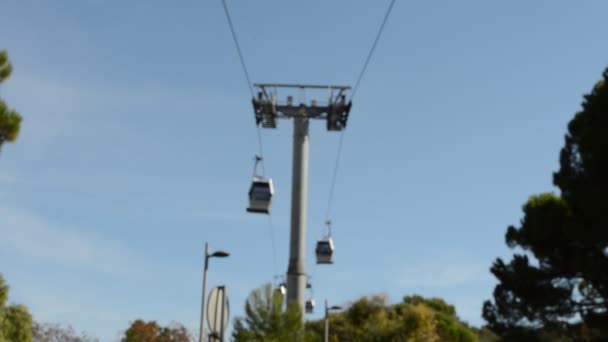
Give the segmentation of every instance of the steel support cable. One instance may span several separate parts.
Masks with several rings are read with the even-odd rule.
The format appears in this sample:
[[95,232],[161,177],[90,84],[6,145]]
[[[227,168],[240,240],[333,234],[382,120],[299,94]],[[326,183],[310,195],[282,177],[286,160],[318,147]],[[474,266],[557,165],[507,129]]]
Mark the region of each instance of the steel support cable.
[[340,132],[340,137],[338,145],[338,149],[334,164],[333,172],[331,181],[327,207],[326,211],[325,220],[328,221],[330,220],[331,208],[332,203],[334,194],[336,181],[339,168],[344,137],[344,130]]
[[251,94],[252,98],[254,98],[254,94],[252,86],[252,82],[251,82],[242,51],[240,47],[231,17],[230,13],[225,0],[222,0],[224,10],[229,26],[235,46],[237,50],[242,68],[246,79],[247,85]]
[[[222,0],[223,9],[226,16],[233,41],[238,54],[241,65],[249,91],[253,100],[255,96],[253,89],[252,84],[242,51],[239,42],[230,13],[227,5],[226,0]],[[263,159],[263,147],[261,135],[259,126],[256,126],[259,149],[259,154]],[[265,176],[264,160],[262,159],[261,163],[262,165],[262,175]]]
[[[230,13],[227,5],[226,0],[222,0],[223,9],[227,19],[234,44],[237,51],[246,82],[252,98],[255,98],[251,80],[249,74],[245,61],[236,33]],[[269,231],[271,239],[271,244],[273,255],[274,270],[276,275],[277,267],[277,256],[275,240],[274,228],[271,215],[269,215]],[[256,128],[259,148],[259,155],[262,159],[261,161],[262,175],[265,178],[264,154],[261,133],[258,125]]]
[[376,47],[383,32],[385,26],[391,13],[396,0],[391,0],[386,13],[381,24],[371,48],[364,63],[363,67],[355,84],[351,97],[351,102],[354,97],[359,87],[361,81],[366,71],[370,61],[375,51]]
[[[357,92],[364,75],[371,60],[389,17],[395,4],[396,0],[391,0],[376,36],[360,72],[351,95],[351,101],[352,101]],[[332,178],[330,185],[330,190],[328,198],[328,203],[326,213],[326,220],[330,220],[331,208],[339,166],[342,150],[345,130],[341,130],[340,137]]]
[[266,177],[265,173],[265,169],[263,156],[264,154],[262,140],[261,134],[261,130],[259,126],[256,126],[257,137],[258,141],[259,148],[259,152],[261,159],[262,177]]

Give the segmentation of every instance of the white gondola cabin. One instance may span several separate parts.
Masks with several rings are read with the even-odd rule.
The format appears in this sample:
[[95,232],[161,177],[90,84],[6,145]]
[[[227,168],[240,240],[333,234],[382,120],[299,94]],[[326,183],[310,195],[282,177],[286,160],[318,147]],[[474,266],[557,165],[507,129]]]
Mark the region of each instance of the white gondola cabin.
[[316,250],[315,248],[317,264],[333,264],[333,260],[334,244],[333,240],[330,235],[328,237],[317,241]]
[[249,191],[249,205],[247,209],[248,212],[269,214],[271,209],[272,195],[273,197],[274,191],[272,181],[271,179],[266,180],[258,177],[254,177]]

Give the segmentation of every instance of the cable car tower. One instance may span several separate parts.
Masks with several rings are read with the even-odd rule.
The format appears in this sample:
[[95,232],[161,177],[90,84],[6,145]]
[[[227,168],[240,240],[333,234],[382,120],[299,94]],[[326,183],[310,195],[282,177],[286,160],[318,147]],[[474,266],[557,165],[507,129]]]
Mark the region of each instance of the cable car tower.
[[[287,84],[253,84],[257,91],[257,97],[252,99],[256,123],[264,128],[277,128],[279,118],[293,119],[294,125],[292,175],[292,190],[290,244],[289,261],[287,275],[287,304],[297,302],[303,312],[306,308],[306,294],[307,282],[305,256],[307,215],[308,169],[309,147],[309,121],[313,119],[326,120],[327,131],[341,131],[346,128],[347,121],[352,102],[346,100],[346,92],[350,90],[351,86]],[[324,90],[328,90],[327,101],[320,102],[312,98],[308,104],[306,99],[300,99],[299,103],[294,103],[294,98],[291,94],[287,95],[283,101],[278,98],[278,89],[294,90],[319,92]]]

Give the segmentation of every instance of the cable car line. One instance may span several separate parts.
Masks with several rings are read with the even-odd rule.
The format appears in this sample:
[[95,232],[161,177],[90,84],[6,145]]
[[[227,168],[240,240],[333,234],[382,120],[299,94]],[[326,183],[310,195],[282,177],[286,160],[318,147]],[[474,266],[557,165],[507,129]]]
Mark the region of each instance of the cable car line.
[[[345,130],[342,130],[340,136],[330,185],[325,219],[328,226],[328,236],[323,240],[318,240],[315,251],[317,258],[317,262],[313,264],[312,278],[315,276],[319,264],[329,264],[333,263],[332,255],[335,248],[331,234],[331,212],[337,178],[343,145]],[[385,15],[358,77],[351,95],[350,101],[352,101],[358,89],[376,48],[385,26],[391,13],[396,0],[391,0]],[[314,310],[314,301],[312,304],[311,311]],[[307,301],[307,311],[309,308],[309,302]]]
[[373,54],[374,54],[376,47],[383,32],[386,23],[391,13],[396,0],[391,0],[388,8],[378,32],[370,50],[365,61],[362,69],[356,82],[351,95],[351,102],[357,91],[361,81],[366,71]]
[[224,10],[229,26],[235,46],[237,50],[240,60],[241,65],[244,72],[248,88],[251,94],[252,98],[254,98],[254,92],[252,87],[252,83],[249,76],[248,70],[246,66],[243,54],[238,41],[236,33],[234,29],[233,23],[225,0],[222,0]]
[[[239,43],[231,16],[227,5],[226,0],[222,0],[223,9],[227,19],[234,44],[237,51],[246,82],[252,98],[254,98],[254,93],[252,84],[242,51]],[[256,167],[258,162],[259,162],[261,169],[261,175],[264,179],[266,175],[263,157],[264,157],[264,152],[262,138],[259,126],[256,126],[256,131],[259,150],[259,156],[256,156]],[[276,247],[274,227],[271,214],[269,212],[268,222],[273,258],[274,272],[277,273],[277,251]],[[255,167],[254,169],[254,179],[255,177]],[[269,186],[272,186],[271,182]]]
[[[250,94],[253,99],[254,97],[254,93],[252,84],[246,64],[245,59],[240,46],[238,38],[236,34],[230,12],[227,5],[226,0],[222,0],[223,9],[229,25],[229,27],[234,44],[238,54],[241,65]],[[262,158],[264,156],[263,149],[263,145],[259,125],[257,128],[257,134],[259,149],[259,154]],[[265,176],[264,164],[262,160],[262,175]]]
[[[396,0],[391,0],[373,43],[363,65],[351,94],[351,102],[354,97],[358,89],[369,64],[382,34],[385,26],[391,13]],[[335,187],[343,145],[345,130],[342,130],[340,136],[337,152],[335,160],[332,178],[330,185],[327,208],[325,218],[326,221],[330,220],[331,210],[334,195]]]
[[336,158],[335,158],[333,171],[328,198],[327,209],[326,208],[325,220],[328,221],[330,220],[331,208],[334,193],[335,189],[336,180],[339,167],[339,163],[341,158],[342,147],[344,138],[344,131],[342,131],[340,136]]
[[[261,134],[260,130],[261,130],[259,126],[256,126],[257,136],[259,148],[259,156],[263,158],[264,155],[262,140]],[[264,160],[262,159],[261,164],[262,173],[261,171],[262,178],[266,176],[265,171]]]

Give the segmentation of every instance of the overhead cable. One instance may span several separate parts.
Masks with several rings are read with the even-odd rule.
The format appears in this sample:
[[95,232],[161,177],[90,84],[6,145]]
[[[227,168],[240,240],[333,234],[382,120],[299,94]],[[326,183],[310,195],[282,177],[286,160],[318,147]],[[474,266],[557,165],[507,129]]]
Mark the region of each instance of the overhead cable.
[[[396,0],[391,0],[387,10],[365,61],[356,82],[351,95],[351,102],[357,91],[377,46],[386,24],[391,13]],[[331,208],[339,166],[342,150],[345,130],[342,130],[340,136],[339,144],[334,166],[328,199],[326,214],[326,220],[330,220]]]
[[381,24],[374,41],[365,61],[362,69],[356,82],[351,95],[351,100],[355,95],[357,91],[361,81],[366,71],[383,31],[386,24],[391,13],[396,0],[391,0],[386,13]]
[[230,13],[225,0],[222,0],[224,10],[229,26],[235,46],[237,50],[242,68],[246,79],[247,85],[251,94],[252,98],[254,98],[254,94],[252,86],[252,82],[251,82],[242,51],[240,47],[231,17]]
[[[222,0],[223,9],[227,19],[233,40],[234,44],[236,48],[248,88],[253,99],[255,97],[252,84],[242,51],[236,33],[230,13],[227,5],[226,0]],[[275,239],[274,227],[272,221],[272,217],[269,215],[268,223],[273,257],[274,270],[276,275],[277,269],[277,253]],[[257,126],[256,129],[259,148],[259,156],[262,157],[261,161],[262,175],[265,178],[264,155],[263,146],[261,134],[259,126]]]

